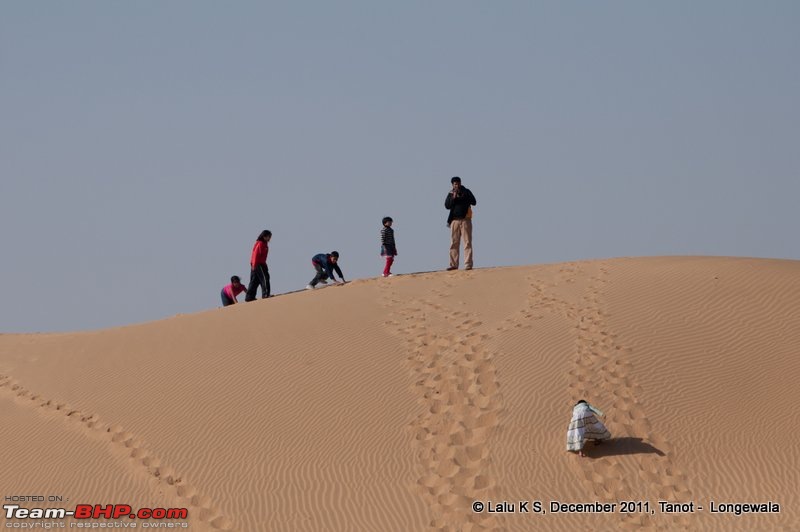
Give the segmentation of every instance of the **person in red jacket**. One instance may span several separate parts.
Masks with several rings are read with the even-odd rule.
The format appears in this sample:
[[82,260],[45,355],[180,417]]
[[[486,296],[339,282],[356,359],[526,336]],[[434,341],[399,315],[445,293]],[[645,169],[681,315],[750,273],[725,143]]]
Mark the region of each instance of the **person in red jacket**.
[[258,287],[261,286],[262,296],[264,299],[270,297],[270,277],[267,265],[267,258],[269,250],[268,244],[271,238],[272,234],[270,230],[264,230],[260,234],[254,245],[250,259],[251,273],[250,280],[245,298],[245,301],[251,301],[255,300]]

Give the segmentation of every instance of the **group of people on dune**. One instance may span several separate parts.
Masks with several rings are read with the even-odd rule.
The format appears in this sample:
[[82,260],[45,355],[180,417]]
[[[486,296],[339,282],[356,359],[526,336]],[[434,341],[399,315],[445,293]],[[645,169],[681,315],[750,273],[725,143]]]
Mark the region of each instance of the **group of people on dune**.
[[[451,177],[451,188],[445,199],[445,208],[449,211],[447,224],[451,231],[451,239],[448,270],[457,270],[459,262],[461,241],[464,245],[464,268],[470,270],[473,266],[472,235],[472,207],[476,205],[476,198],[469,189],[462,186],[461,177]],[[237,296],[245,291],[245,302],[254,301],[260,286],[263,299],[271,296],[270,276],[267,264],[267,259],[272,232],[264,229],[259,235],[253,247],[250,260],[250,281],[246,288],[239,276],[233,275],[230,283],[221,289],[222,306],[228,306],[237,303]],[[313,289],[320,284],[327,284],[328,279],[341,284],[346,283],[339,264],[340,253],[334,250],[329,253],[319,253],[313,256],[311,261],[316,274],[305,289]],[[382,277],[392,277],[391,268],[398,253],[392,226],[394,220],[389,216],[382,218],[382,227],[380,232],[381,248],[381,255],[385,260]],[[337,282],[334,272],[340,277]]]

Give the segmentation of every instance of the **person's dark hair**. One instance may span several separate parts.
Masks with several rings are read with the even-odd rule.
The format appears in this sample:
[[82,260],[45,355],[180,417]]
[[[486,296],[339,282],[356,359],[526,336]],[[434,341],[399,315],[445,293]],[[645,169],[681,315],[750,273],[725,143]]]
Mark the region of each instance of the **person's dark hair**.
[[457,176],[455,176],[451,178],[451,184],[457,183],[461,183],[461,178]]
[[257,240],[263,240],[267,237],[271,237],[272,235],[271,231],[267,230],[263,230],[258,237]]
[[386,225],[387,222],[393,222],[393,220],[392,218],[387,216],[382,219],[382,224],[385,225]]
[[586,403],[589,404],[584,400],[583,399],[579,400],[576,404],[576,406],[582,403]]
[[242,283],[241,282],[240,277],[235,275],[231,277],[231,283],[238,284]]
[[337,251],[332,251],[330,254],[331,256],[337,258],[337,260],[339,256],[339,252]]

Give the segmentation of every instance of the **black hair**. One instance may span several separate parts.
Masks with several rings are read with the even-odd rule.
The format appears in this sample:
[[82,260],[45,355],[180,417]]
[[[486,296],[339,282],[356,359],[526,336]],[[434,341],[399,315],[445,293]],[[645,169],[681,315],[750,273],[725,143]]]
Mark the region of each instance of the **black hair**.
[[588,404],[588,402],[582,399],[580,400],[576,403],[576,406],[582,403],[584,403]]
[[330,254],[331,256],[337,258],[337,260],[339,256],[339,252],[337,251],[332,251]]
[[461,183],[461,178],[457,176],[455,176],[451,178],[451,184],[456,183]]
[[263,240],[267,237],[271,237],[272,236],[272,232],[268,230],[263,230],[258,237],[257,240]]
[[393,220],[392,218],[387,216],[382,219],[382,224],[385,225],[386,225],[387,222],[393,222]]
[[240,277],[235,275],[231,277],[231,283],[237,284],[236,283],[240,284],[241,282]]

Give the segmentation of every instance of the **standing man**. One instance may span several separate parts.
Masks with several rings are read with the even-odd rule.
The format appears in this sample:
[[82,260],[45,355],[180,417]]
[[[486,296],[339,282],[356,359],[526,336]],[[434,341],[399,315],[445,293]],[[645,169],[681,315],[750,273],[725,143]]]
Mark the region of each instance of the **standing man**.
[[448,271],[458,269],[459,262],[460,242],[463,237],[464,244],[464,264],[466,270],[471,270],[473,266],[472,233],[472,206],[476,206],[476,200],[472,192],[461,184],[461,178],[456,176],[451,179],[452,190],[448,194],[445,201],[445,208],[449,210],[447,224],[451,231],[450,260]]

